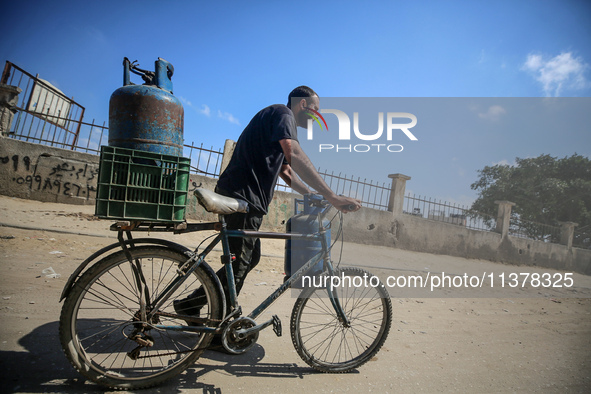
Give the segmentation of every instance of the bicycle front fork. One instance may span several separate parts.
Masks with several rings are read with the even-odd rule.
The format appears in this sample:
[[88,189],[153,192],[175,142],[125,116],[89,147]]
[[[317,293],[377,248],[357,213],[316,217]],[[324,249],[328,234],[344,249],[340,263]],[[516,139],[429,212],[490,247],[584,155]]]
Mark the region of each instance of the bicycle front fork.
[[332,305],[337,315],[339,322],[341,322],[345,328],[350,328],[350,321],[346,315],[346,313],[343,308],[341,304],[338,296],[336,293],[336,289],[334,289],[327,287],[327,292]]

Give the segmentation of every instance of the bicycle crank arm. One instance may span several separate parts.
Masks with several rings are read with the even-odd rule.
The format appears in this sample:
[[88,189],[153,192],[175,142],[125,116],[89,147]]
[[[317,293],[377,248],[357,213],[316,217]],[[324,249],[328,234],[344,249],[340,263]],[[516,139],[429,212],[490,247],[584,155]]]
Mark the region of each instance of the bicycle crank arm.
[[281,322],[277,315],[273,315],[272,319],[268,321],[250,328],[236,330],[235,334],[239,338],[243,338],[251,334],[259,332],[264,329],[273,324],[274,331],[278,337],[282,335]]

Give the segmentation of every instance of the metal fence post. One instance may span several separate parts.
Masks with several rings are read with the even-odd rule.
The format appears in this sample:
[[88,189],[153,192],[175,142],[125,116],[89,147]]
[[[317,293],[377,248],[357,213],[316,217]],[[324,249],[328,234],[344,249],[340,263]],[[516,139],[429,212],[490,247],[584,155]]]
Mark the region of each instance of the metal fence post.
[[404,201],[405,189],[406,181],[411,179],[412,177],[397,173],[388,175],[388,177],[392,179],[392,182],[390,196],[388,204],[388,211],[392,212],[395,216],[396,215],[402,214]]
[[508,233],[510,225],[510,218],[512,207],[516,205],[515,203],[507,201],[495,201],[495,204],[498,204],[498,212],[496,226],[496,232],[501,234],[503,239]]

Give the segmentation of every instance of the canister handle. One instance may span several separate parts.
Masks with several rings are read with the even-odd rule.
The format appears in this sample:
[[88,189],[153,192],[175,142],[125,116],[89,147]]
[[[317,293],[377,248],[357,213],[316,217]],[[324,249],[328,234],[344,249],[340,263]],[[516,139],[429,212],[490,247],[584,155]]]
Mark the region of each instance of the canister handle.
[[123,64],[124,68],[124,72],[123,81],[124,86],[131,85],[135,85],[130,80],[130,72],[141,76],[144,81],[146,85],[152,85],[155,76],[155,72],[150,71],[141,69],[138,66],[137,61],[130,62],[128,58],[124,56]]

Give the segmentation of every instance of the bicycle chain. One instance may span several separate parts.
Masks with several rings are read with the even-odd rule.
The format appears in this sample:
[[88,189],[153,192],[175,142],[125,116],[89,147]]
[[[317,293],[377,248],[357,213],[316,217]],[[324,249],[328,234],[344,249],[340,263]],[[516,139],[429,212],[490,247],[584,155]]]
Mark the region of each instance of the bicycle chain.
[[[223,321],[218,319],[210,319],[191,316],[187,316],[181,315],[165,312],[156,312],[154,316],[160,316],[173,318],[186,319],[192,322],[203,323],[203,324],[212,323],[218,325]],[[166,356],[180,354],[189,353],[204,349],[207,349],[207,347],[198,347],[194,349],[182,351],[165,353],[160,353],[152,355],[147,355],[139,356],[139,350],[143,347],[152,347],[150,346],[141,346],[133,350],[135,353],[132,358],[135,360],[146,358],[150,358]],[[127,355],[131,357],[131,352]]]
[[173,318],[180,319],[192,322],[204,324],[207,326],[216,326],[223,322],[222,320],[216,319],[212,319],[206,318],[187,315],[182,315],[166,312],[156,312],[153,316],[160,316]]

